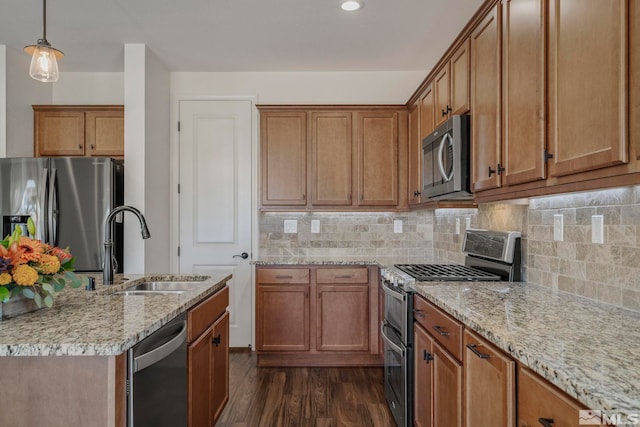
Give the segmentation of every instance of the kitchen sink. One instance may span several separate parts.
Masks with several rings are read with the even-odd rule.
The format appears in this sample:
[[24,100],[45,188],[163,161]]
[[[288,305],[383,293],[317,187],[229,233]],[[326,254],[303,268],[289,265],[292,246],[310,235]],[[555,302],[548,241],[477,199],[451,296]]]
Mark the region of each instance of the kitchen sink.
[[192,289],[193,284],[199,282],[193,281],[147,281],[145,282],[139,283],[126,289],[126,291],[159,292],[157,291],[183,292]]
[[140,296],[161,295],[179,295],[184,293],[184,290],[166,290],[162,291],[156,290],[125,290],[123,291],[119,291],[114,293],[114,295],[131,296]]

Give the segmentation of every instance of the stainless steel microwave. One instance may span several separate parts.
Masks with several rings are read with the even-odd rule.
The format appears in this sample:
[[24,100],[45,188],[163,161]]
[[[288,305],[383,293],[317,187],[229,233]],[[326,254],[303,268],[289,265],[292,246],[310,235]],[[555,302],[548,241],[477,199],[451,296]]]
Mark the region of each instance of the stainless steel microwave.
[[454,115],[429,135],[423,139],[422,146],[423,155],[422,170],[423,197],[428,197],[435,200],[447,200],[470,199],[472,195],[470,177],[470,117],[465,115]]

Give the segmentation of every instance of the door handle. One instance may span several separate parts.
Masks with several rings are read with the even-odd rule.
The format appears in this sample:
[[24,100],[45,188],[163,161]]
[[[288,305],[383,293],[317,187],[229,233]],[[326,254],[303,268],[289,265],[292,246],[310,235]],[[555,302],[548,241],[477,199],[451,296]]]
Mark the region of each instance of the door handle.
[[237,258],[247,259],[249,257],[248,253],[244,252],[240,254],[233,255],[233,258],[239,257]]

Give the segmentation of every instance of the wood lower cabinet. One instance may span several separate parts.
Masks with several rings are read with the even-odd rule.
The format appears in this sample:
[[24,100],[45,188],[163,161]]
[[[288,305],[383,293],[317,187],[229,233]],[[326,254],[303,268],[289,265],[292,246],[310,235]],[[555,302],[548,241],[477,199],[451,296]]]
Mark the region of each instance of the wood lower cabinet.
[[515,425],[516,418],[515,371],[515,362],[482,338],[466,329],[464,335],[464,364],[465,416],[465,427],[487,426],[498,427],[502,426],[509,427]]
[[214,426],[229,398],[229,314],[227,310],[229,298],[229,290],[226,286],[222,290],[200,303],[189,311],[187,320],[188,328],[188,348],[187,352],[188,372],[188,426],[193,427]]
[[256,270],[256,346],[259,366],[377,366],[382,364],[379,331],[380,318],[378,288],[378,268],[373,266],[343,267],[328,267],[306,266],[295,268],[281,266],[258,266]]
[[[588,408],[575,401],[528,369],[520,367],[518,371],[518,427],[539,427],[544,424],[539,420],[545,420],[547,425],[561,427],[577,427],[585,423],[580,423],[580,411]],[[595,422],[589,422],[590,425],[603,425]]]
[[34,157],[64,156],[105,156],[123,158],[124,154],[124,106],[85,106],[63,105],[34,105]]

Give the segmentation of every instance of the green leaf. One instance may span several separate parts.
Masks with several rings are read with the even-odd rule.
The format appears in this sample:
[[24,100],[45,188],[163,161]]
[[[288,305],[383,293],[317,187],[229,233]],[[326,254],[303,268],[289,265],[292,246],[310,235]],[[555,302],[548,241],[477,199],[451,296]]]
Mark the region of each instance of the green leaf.
[[40,294],[38,293],[34,293],[34,299],[36,304],[40,309],[42,306],[42,299]]
[[66,284],[64,281],[64,280],[61,279],[59,280],[51,282],[53,283],[53,286],[54,292],[59,292],[64,289],[64,288]]
[[82,286],[82,280],[78,278],[76,278],[70,282],[70,286],[73,288],[77,288]]
[[30,216],[27,221],[27,230],[30,236],[35,236],[36,232],[36,229],[35,224],[32,218]]
[[26,298],[33,299],[34,299],[35,296],[34,291],[28,288],[24,288],[22,289],[22,293]]
[[22,288],[18,286],[16,286],[11,290],[11,294],[10,297],[14,297],[18,295],[22,292]]
[[2,286],[0,288],[0,301],[4,301],[8,300],[9,296],[10,296],[10,292],[6,287]]
[[42,286],[42,288],[46,291],[50,293],[54,293],[55,291],[53,286],[49,283],[43,283]]
[[75,278],[76,277],[74,273],[70,271],[66,271],[64,275],[65,280],[68,282],[73,281]]
[[44,300],[45,305],[49,308],[51,308],[53,304],[53,299],[51,295],[47,295]]

